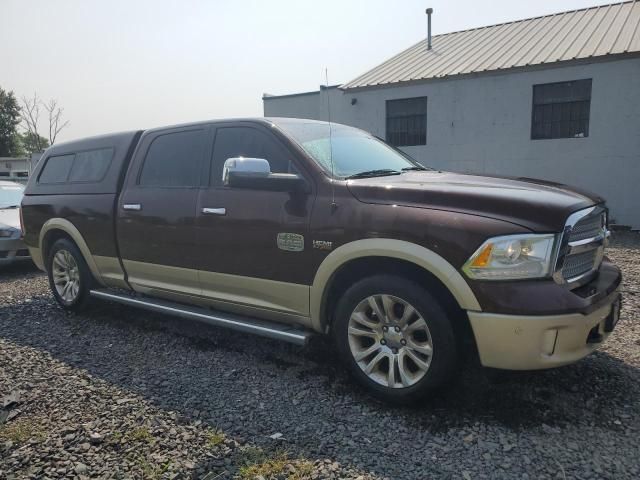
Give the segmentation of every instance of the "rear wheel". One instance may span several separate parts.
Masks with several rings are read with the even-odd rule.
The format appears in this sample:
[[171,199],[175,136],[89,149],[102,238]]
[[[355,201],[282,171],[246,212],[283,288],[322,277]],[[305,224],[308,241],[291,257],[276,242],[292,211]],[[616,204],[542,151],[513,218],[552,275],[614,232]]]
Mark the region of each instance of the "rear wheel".
[[407,403],[420,399],[450,378],[456,366],[458,357],[453,329],[445,310],[440,304],[426,289],[406,278],[389,275],[380,275],[361,280],[348,289],[338,303],[333,333],[337,347],[343,359],[357,380],[377,396],[387,401]]
[[70,240],[64,238],[56,241],[50,249],[47,266],[50,288],[57,302],[64,308],[70,310],[79,310],[87,304],[89,297],[89,292],[93,283],[93,278],[84,258],[76,245]]

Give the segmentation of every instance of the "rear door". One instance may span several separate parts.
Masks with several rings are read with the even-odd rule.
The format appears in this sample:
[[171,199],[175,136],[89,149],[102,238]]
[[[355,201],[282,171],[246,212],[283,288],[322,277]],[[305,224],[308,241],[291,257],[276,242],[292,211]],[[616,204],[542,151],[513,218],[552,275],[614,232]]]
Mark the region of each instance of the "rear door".
[[214,132],[215,138],[210,164],[209,187],[201,189],[197,203],[197,231],[201,288],[206,297],[226,303],[300,315],[308,315],[309,299],[311,242],[308,237],[309,221],[315,193],[302,194],[226,187],[222,181],[223,164],[229,158],[244,156],[269,160],[272,173],[298,173],[305,177],[313,189],[310,178],[304,171],[285,141],[276,136],[269,128],[258,124],[244,123],[215,124]]
[[197,269],[198,257],[195,251],[196,237],[195,222],[196,204],[204,159],[210,148],[210,128],[206,126],[190,126],[153,132],[143,137],[126,179],[124,188],[118,203],[117,233],[120,252],[129,282],[136,290],[161,295],[169,292],[196,295],[200,294]]

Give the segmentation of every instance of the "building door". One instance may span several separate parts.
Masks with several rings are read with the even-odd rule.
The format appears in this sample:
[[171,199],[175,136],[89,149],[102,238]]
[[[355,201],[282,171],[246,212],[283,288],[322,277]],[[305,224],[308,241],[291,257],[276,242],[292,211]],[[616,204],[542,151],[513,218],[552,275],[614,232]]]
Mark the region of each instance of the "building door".
[[308,316],[309,288],[310,240],[308,236],[309,221],[314,195],[227,187],[222,184],[223,163],[229,158],[244,156],[269,160],[272,173],[298,173],[302,172],[287,144],[262,125],[247,123],[216,124],[214,135],[215,139],[210,163],[209,186],[201,190],[197,202],[197,231],[201,287],[204,295],[223,304],[256,308]]

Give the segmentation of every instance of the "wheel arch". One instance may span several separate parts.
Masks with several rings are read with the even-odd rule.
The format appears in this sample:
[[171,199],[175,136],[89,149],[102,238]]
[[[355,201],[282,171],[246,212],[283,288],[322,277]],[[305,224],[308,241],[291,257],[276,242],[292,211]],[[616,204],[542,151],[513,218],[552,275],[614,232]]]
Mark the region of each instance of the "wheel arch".
[[315,276],[310,293],[310,312],[313,328],[320,332],[327,332],[331,322],[331,306],[334,301],[331,295],[336,286],[345,278],[349,279],[375,269],[376,266],[387,267],[397,266],[403,274],[418,275],[419,279],[428,282],[433,287],[443,289],[459,309],[466,310],[481,311],[481,307],[467,283],[459,272],[441,256],[431,250],[410,242],[393,239],[362,239],[342,245],[327,256],[320,266]]
[[76,227],[68,220],[61,218],[51,218],[43,226],[40,232],[39,241],[39,249],[41,253],[41,261],[46,270],[46,260],[48,257],[50,249],[54,242],[60,238],[67,238],[73,242],[78,248],[83,256],[85,261],[95,280],[102,285],[104,285],[100,272],[88,246],[82,235]]

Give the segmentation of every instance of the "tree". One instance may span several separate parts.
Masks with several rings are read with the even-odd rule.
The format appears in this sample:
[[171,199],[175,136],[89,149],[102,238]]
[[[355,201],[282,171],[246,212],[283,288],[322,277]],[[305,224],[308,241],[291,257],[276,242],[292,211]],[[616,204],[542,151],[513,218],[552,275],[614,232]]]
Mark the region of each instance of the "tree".
[[12,91],[7,92],[0,87],[0,157],[5,156],[9,157],[17,155],[20,147],[17,137],[17,127],[20,122],[20,108],[16,99]]
[[31,154],[40,152],[50,146],[49,140],[47,138],[40,136],[38,139],[34,134],[27,132],[21,133],[23,134],[18,134],[20,143],[22,148],[22,155],[30,156]]
[[[33,98],[22,97],[22,105],[21,109],[23,128],[26,130],[25,135],[27,135],[32,147],[38,152],[43,150],[50,145],[53,145],[58,135],[69,123],[68,121],[63,121],[63,109],[58,106],[57,100],[51,99],[48,103],[44,103],[34,92]],[[48,139],[39,134],[39,127],[41,108],[42,107],[46,110],[48,118]]]
[[54,144],[58,134],[62,130],[69,124],[69,121],[63,121],[62,116],[63,112],[62,108],[58,106],[57,101],[58,100],[52,99],[44,106],[48,113],[49,125],[49,141],[51,145]]

